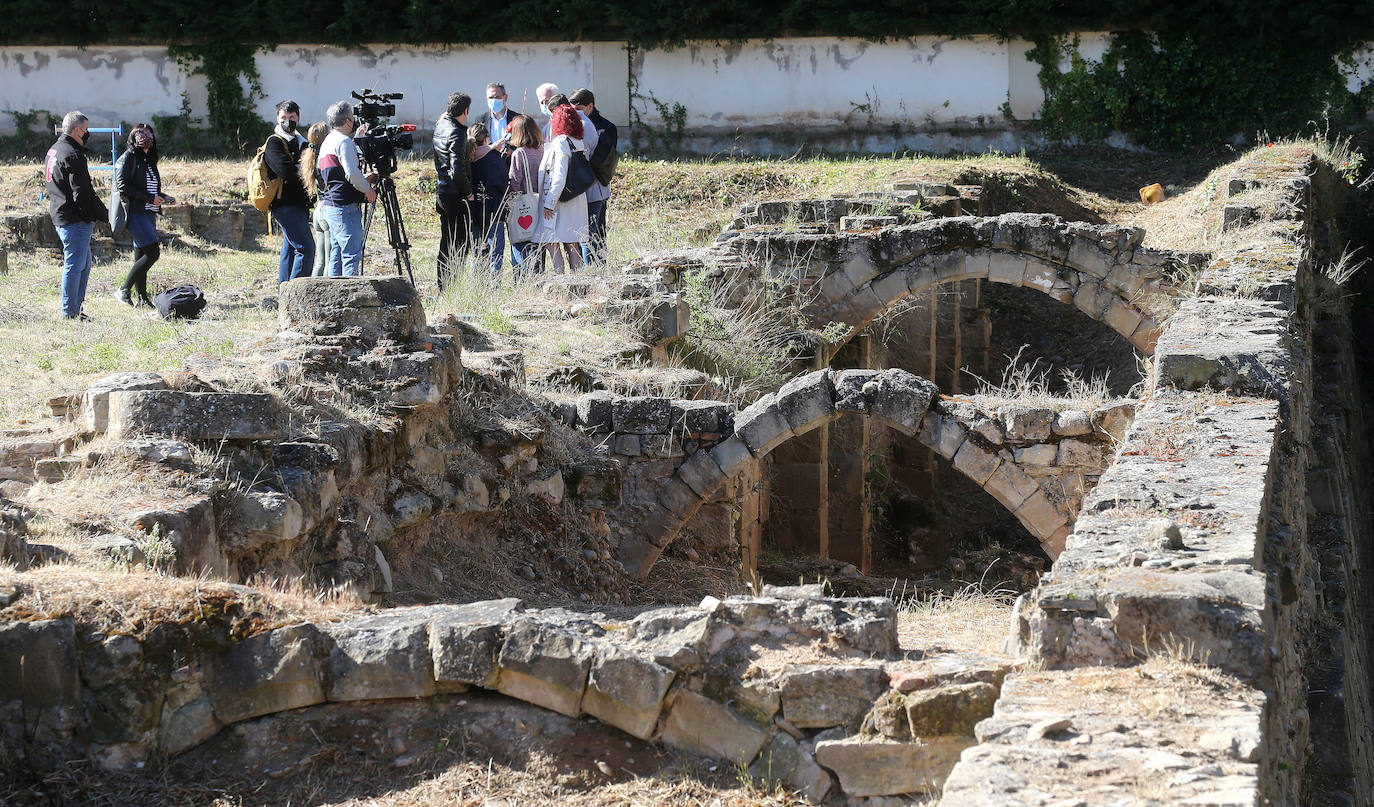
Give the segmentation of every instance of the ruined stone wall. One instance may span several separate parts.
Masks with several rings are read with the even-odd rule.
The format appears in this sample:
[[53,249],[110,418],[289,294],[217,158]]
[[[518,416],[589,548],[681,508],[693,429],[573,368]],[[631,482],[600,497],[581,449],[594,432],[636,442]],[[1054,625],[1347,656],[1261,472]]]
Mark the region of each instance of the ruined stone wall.
[[[1258,186],[1282,195],[1282,201],[1260,210],[1240,204],[1228,214],[1228,239],[1203,274],[1200,296],[1186,299],[1164,329],[1155,351],[1155,390],[1139,412],[1114,462],[1088,497],[1064,552],[1039,589],[1019,602],[1017,642],[1044,670],[1010,677],[993,717],[979,726],[980,745],[965,753],[946,785],[942,805],[1047,804],[1072,794],[1083,805],[1117,803],[1123,790],[1140,801],[1156,791],[1176,804],[1300,804],[1311,747],[1307,679],[1318,656],[1320,570],[1308,530],[1307,473],[1312,460],[1313,184],[1321,169],[1310,151],[1291,146],[1258,153],[1239,165],[1226,188],[1234,197]],[[1210,707],[1185,694],[1208,675],[1221,675]],[[1110,668],[1142,663],[1167,672],[1140,676]],[[1147,705],[1164,690],[1175,707],[1162,713]]]

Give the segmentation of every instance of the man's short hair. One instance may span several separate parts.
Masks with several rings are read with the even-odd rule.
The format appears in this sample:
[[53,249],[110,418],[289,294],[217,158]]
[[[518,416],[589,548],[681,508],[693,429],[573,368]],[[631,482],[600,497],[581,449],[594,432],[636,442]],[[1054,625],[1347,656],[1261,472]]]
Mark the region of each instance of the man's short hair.
[[557,85],[550,82],[539,85],[536,89],[536,97],[538,97],[546,92],[554,94],[558,94],[560,91]]
[[593,92],[586,88],[579,88],[570,94],[569,98],[572,104],[576,106],[595,104],[595,100]]
[[571,103],[570,102],[567,96],[561,93],[557,93],[550,97],[547,104],[549,109],[551,110],[563,105]]
[[451,118],[455,120],[470,109],[471,101],[470,97],[466,93],[456,92],[449,95],[446,110],[446,114]]
[[494,89],[499,90],[499,95],[503,96],[508,95],[504,84],[498,82],[494,82],[487,85],[485,89],[489,91]]
[[295,114],[299,115],[300,111],[299,105],[294,100],[285,100],[280,102],[276,106],[276,111],[279,113],[285,112],[288,114]]
[[326,114],[326,123],[333,129],[337,129],[346,123],[353,115],[353,106],[347,101],[338,101],[328,107]]
[[61,128],[63,134],[71,134],[75,127],[88,121],[88,117],[79,111],[74,110],[67,112],[62,121]]

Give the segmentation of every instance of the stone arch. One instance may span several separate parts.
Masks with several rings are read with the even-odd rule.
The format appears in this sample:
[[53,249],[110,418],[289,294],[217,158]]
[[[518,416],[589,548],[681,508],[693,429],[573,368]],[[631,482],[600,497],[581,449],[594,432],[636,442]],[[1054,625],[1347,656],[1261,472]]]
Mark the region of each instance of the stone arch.
[[820,299],[811,314],[817,329],[836,321],[850,326],[851,336],[905,298],[946,282],[976,278],[1034,289],[1077,309],[1121,334],[1146,356],[1152,354],[1162,326],[1144,303],[1154,297],[1172,297],[1177,293],[1162,272],[1172,255],[1139,246],[1145,232],[1139,229],[1069,223],[1051,215],[1010,214],[994,218],[959,217],[939,219],[907,227],[895,227],[851,238],[819,276]]
[[657,499],[640,521],[636,533],[623,541],[617,554],[628,572],[642,579],[702,504],[717,498],[728,482],[763,460],[776,447],[850,412],[872,417],[932,448],[1016,515],[1053,558],[1062,550],[1076,513],[1049,498],[1034,478],[1027,474],[1009,451],[976,434],[974,420],[941,403],[934,383],[901,369],[883,370],[818,370],[794,379],[735,415],[733,431],[717,443],[694,451],[659,489]]

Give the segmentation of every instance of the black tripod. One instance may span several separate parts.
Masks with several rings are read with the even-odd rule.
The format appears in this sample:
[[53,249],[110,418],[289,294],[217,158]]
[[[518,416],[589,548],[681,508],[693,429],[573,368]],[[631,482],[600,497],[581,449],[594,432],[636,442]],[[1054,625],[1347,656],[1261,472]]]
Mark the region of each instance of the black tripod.
[[394,182],[389,175],[380,178],[376,189],[377,199],[375,204],[368,206],[365,218],[365,240],[370,229],[377,207],[381,208],[387,225],[388,241],[395,254],[396,275],[408,277],[413,286],[414,279],[409,256],[410,243],[407,237]]

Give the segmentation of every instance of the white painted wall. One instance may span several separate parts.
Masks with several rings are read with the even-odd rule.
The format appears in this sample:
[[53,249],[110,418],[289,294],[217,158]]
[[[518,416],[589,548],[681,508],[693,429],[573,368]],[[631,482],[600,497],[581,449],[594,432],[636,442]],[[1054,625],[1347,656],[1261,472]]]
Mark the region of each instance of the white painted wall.
[[[539,82],[555,81],[566,91],[589,85],[598,95],[598,106],[616,123],[628,122],[631,101],[650,126],[662,126],[656,107],[645,98],[684,105],[690,146],[712,151],[741,133],[744,141],[774,152],[807,137],[829,135],[831,145],[853,149],[1014,147],[1025,140],[1003,111],[1022,121],[1035,116],[1043,102],[1035,64],[1025,60],[1028,42],[981,37],[962,39],[923,37],[875,43],[854,39],[817,37],[717,45],[700,42],[672,50],[635,51],[632,64],[623,42],[511,43],[475,46],[371,46],[355,49],[302,45],[279,46],[256,57],[266,97],[258,106],[265,120],[272,117],[272,106],[284,97],[298,100],[308,121],[322,118],[325,106],[362,86],[405,93],[396,118],[430,128],[453,90],[469,92],[479,113],[488,81],[505,81],[514,108],[538,109],[532,93]],[[75,48],[10,46],[0,48],[0,131],[14,130],[7,110],[83,111],[99,124],[178,114],[185,94],[195,115],[204,115],[204,80],[186,76],[161,48],[146,47]],[[1352,88],[1371,81],[1374,59],[1367,50],[1349,75]],[[1091,33],[1080,36],[1080,50],[1087,58],[1099,58],[1109,37]],[[631,99],[631,70],[641,98]]]

